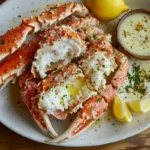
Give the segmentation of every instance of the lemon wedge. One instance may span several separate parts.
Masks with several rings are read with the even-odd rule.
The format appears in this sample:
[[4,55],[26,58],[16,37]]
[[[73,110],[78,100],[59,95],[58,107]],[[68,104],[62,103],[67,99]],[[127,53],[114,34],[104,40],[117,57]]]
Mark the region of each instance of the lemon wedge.
[[97,17],[98,18],[101,20],[111,20],[116,18],[122,13],[125,11],[126,11],[130,8],[124,3],[124,0],[85,0],[85,4]]
[[145,113],[149,111],[150,109],[150,98],[148,99],[140,100],[130,101],[132,102],[127,102],[127,105],[135,112],[140,112]]
[[113,112],[117,120],[121,121],[122,122],[131,122],[132,120],[132,115],[125,102],[117,95],[114,100],[113,107]]

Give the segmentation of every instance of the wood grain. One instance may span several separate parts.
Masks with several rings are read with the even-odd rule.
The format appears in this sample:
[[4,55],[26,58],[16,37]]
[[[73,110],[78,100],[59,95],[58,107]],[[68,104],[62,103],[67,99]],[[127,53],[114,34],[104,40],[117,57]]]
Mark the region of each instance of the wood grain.
[[11,131],[5,127],[1,124],[0,125],[0,150],[42,150],[70,150],[68,149],[75,150],[150,150],[150,129],[147,130],[133,137],[114,143],[101,146],[85,148],[73,148],[59,147],[51,146],[43,144],[38,143],[25,138]]
[[0,0],[0,4],[4,2],[6,0]]
[[[137,135],[133,137],[114,143],[101,146],[85,148],[71,148],[50,146],[48,145],[38,143],[25,138],[13,132],[5,127],[0,123],[0,150],[71,150],[69,149],[74,150],[150,150],[150,129],[148,129],[140,134]],[[5,0],[0,0],[0,5],[3,1]]]

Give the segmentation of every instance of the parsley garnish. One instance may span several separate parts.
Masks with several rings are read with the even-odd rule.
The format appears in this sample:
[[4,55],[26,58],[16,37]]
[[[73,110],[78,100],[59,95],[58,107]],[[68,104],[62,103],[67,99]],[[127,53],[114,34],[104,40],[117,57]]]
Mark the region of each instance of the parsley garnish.
[[98,95],[101,95],[101,92],[97,92]]
[[128,84],[125,88],[126,92],[128,92],[128,93],[133,91],[136,92],[141,93],[139,94],[145,95],[147,91],[147,87],[145,85],[145,81],[146,79],[149,83],[150,81],[150,75],[147,75],[146,71],[145,70],[141,70],[140,65],[138,65],[134,64],[133,67],[133,74],[130,74],[129,71],[127,75],[129,82],[129,86]]
[[146,75],[148,76],[146,78],[149,83],[150,81],[150,75]]
[[55,75],[59,74],[61,71],[61,69],[59,69],[55,71],[54,74]]
[[103,51],[107,51],[107,49],[106,48],[102,48]]
[[107,109],[104,109],[104,112],[107,112]]
[[94,35],[93,38],[95,40],[97,40],[97,35]]
[[102,99],[103,98],[99,98],[97,101],[97,103],[100,103]]
[[50,87],[46,87],[46,91],[50,90]]
[[66,93],[65,95],[64,93],[63,97],[67,97]]
[[5,44],[5,41],[4,40],[0,40],[0,44]]

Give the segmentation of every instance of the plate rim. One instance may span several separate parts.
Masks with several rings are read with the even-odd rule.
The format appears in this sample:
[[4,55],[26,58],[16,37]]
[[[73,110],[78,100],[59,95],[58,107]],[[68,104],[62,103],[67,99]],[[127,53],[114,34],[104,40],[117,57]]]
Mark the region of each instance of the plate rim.
[[110,143],[110,141],[106,143],[101,144],[89,145],[91,144],[87,145],[81,145],[83,146],[79,145],[80,146],[76,145],[72,146],[71,145],[61,144],[47,143],[46,143],[43,141],[36,140],[30,137],[26,136],[23,132],[21,133],[17,131],[17,130],[10,127],[6,124],[0,120],[0,124],[1,123],[6,127],[12,131],[16,133],[21,136],[33,141],[36,142],[43,144],[55,146],[64,147],[86,147],[99,146],[113,143],[118,142],[124,140],[128,138],[130,138],[144,131],[149,128],[150,128],[150,124],[146,126],[143,128],[138,129],[136,133],[136,130],[134,133],[132,132],[134,134],[128,134],[123,138],[118,139],[120,140],[112,140]]
[[[116,142],[129,138],[138,134],[149,128],[150,128],[150,123],[144,126],[144,127],[137,130],[131,133],[126,134],[126,135],[118,140],[119,139],[110,139],[112,140],[105,143],[92,145],[91,144],[87,145],[76,145],[62,144],[46,143],[43,141],[38,140],[28,136],[25,134],[23,133],[25,132],[20,132],[15,129],[11,127],[5,122],[4,123],[3,118],[2,120],[0,116],[0,123],[12,131],[16,133],[21,136],[31,140],[37,142],[44,144],[56,146],[65,147],[85,147],[98,146],[112,143]],[[10,0],[7,0],[5,2],[0,5],[0,7],[4,7],[2,6],[7,5],[7,2],[8,4]],[[12,1],[14,0],[11,0]]]

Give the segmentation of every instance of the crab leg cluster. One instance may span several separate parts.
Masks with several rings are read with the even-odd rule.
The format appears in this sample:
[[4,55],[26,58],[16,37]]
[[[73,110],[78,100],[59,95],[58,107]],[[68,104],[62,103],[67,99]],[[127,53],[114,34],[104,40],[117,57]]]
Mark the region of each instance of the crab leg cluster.
[[[37,41],[37,45],[30,43],[26,44],[26,46],[22,45],[25,41],[28,34],[33,34],[39,31],[42,31],[47,28],[61,20],[71,15],[72,14],[80,16],[85,16],[88,12],[87,8],[80,4],[76,3],[68,3],[60,6],[58,5],[51,9],[42,13],[42,14],[37,17],[32,17],[29,19],[23,19],[21,25],[6,32],[4,35],[0,36],[0,60],[4,60],[0,63],[0,72],[3,71],[0,76],[0,86],[2,87],[10,81],[16,79],[13,77],[18,77],[23,71],[28,64],[30,64],[30,62],[25,64],[23,68],[22,62],[26,62],[26,58],[32,58],[30,53],[26,53],[26,57],[20,57],[20,61],[16,62],[19,64],[14,64],[11,67],[12,72],[13,70],[13,75],[8,71],[10,67],[5,68],[5,70],[4,71],[3,66],[7,66],[11,63],[7,61],[9,60],[16,59],[18,60],[18,56],[22,53],[22,49],[26,49],[26,51],[30,51],[33,55],[37,52],[33,50],[35,49],[37,50],[41,47],[37,47],[38,43]],[[21,68],[20,73],[18,71],[17,75],[14,70],[19,69],[17,68]],[[3,59],[7,56],[9,55],[9,59],[8,59]],[[13,54],[16,50],[17,50],[17,53]],[[14,62],[16,61],[11,61]],[[6,76],[8,77],[3,77]]]
[[12,54],[3,59],[0,63],[0,88],[2,89],[9,81],[13,80],[18,76],[25,70],[26,66],[27,66],[31,63],[34,58],[34,56],[36,52],[39,47],[38,40],[35,40],[31,41],[27,44],[25,44],[17,50]]
[[20,83],[21,93],[22,99],[25,104],[30,112],[33,118],[38,125],[44,133],[51,136],[52,137],[56,137],[57,135],[57,134],[53,129],[51,125],[50,121],[47,115],[42,110],[38,108],[38,100],[37,96],[38,92],[38,85],[39,81],[38,79],[33,77],[32,73],[31,73],[29,68],[27,68],[24,74],[20,76],[20,80],[19,85]]
[[[109,102],[113,100],[117,93],[117,89],[123,84],[128,70],[128,61],[125,55],[113,48],[111,44],[111,36],[103,32],[97,19],[93,17],[83,5],[76,3],[67,3],[67,4],[56,6],[36,17],[32,17],[28,19],[23,19],[21,25],[9,31],[0,37],[1,42],[0,47],[0,74],[0,86],[2,88],[10,81],[18,77],[21,91],[22,100],[26,105],[36,123],[42,130],[46,134],[55,139],[45,141],[49,143],[54,142],[60,143],[71,139],[79,135],[94,123],[103,113],[105,109],[107,109]],[[50,121],[50,117],[51,115],[61,120],[67,119],[68,114],[77,113],[76,117],[70,126],[62,135],[58,136]],[[23,44],[25,41],[28,34],[38,33],[40,31],[39,39],[33,40],[26,44]]]
[[28,34],[31,33],[33,34],[44,29],[61,20],[71,15],[71,14],[75,14],[80,16],[85,15],[89,12],[88,11],[83,5],[76,3],[69,3],[60,6],[56,6],[53,8],[49,10],[44,12],[40,15],[37,17],[32,17],[29,19],[23,19],[21,25],[8,31],[4,35],[0,36],[0,40],[2,41],[0,45],[0,60],[12,53],[20,47],[25,41]]
[[[61,143],[72,139],[79,135],[88,128],[103,114],[104,110],[107,110],[108,104],[108,103],[114,99],[117,93],[117,88],[114,87],[114,78],[109,82],[108,82],[105,89],[98,91],[98,94],[90,98],[82,104],[82,106],[77,114],[77,116],[73,121],[68,129],[60,136],[52,140],[46,140],[46,142],[51,143]],[[127,71],[127,61],[124,56],[124,58],[125,60],[123,61],[122,60],[122,58],[117,58],[117,62],[118,61],[122,61],[122,63],[123,64],[120,64],[115,72],[115,77],[116,75],[122,80],[118,80],[116,84],[119,86],[123,84],[123,80],[125,80],[124,75],[123,77],[121,70],[122,71],[127,73],[128,72],[123,69],[126,69]],[[118,54],[118,55],[122,55],[119,51]],[[120,78],[124,78],[124,79],[122,79]]]

